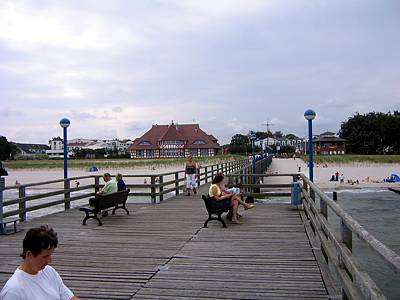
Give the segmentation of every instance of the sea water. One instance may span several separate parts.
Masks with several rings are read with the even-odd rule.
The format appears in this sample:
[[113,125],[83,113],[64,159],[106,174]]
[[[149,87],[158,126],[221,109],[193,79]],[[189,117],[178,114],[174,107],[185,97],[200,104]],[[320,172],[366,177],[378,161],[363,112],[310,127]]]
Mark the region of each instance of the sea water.
[[[370,233],[392,250],[400,256],[400,195],[385,189],[362,189],[358,190],[344,190],[338,192],[338,204],[358,222]],[[366,271],[384,293],[388,299],[400,299],[400,275],[392,270],[388,265],[363,242],[353,235],[353,253],[360,266]],[[329,211],[329,215],[330,223],[335,225],[334,227],[338,228],[339,221],[333,212]],[[326,193],[331,197],[333,193]]]

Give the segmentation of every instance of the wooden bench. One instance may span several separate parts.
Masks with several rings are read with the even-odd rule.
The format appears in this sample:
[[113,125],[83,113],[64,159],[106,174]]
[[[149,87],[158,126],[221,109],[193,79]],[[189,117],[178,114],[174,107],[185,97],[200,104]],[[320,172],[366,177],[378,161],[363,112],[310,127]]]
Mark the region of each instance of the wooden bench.
[[[17,229],[17,222],[19,222],[19,217],[6,217],[8,218],[3,218],[2,222],[0,222],[0,234],[7,235],[21,231]],[[15,230],[11,231],[7,230],[7,224],[10,224],[13,223],[13,229]]]
[[91,218],[98,220],[98,225],[101,226],[102,224],[101,220],[99,219],[98,214],[102,211],[113,207],[112,214],[115,214],[115,211],[120,208],[125,210],[128,215],[130,213],[126,207],[126,203],[128,195],[130,191],[128,188],[127,190],[109,194],[96,196],[93,200],[93,203],[91,203],[91,207],[83,207],[78,210],[83,211],[87,214],[86,215],[82,222],[82,225],[86,225],[86,221]]
[[[221,217],[222,214],[226,212],[231,215],[232,215],[232,213],[231,206],[226,204],[230,202],[225,202],[220,204],[216,201],[207,196],[203,195],[202,196],[202,200],[203,198],[206,208],[206,209],[209,215],[208,219],[205,221],[204,226],[206,228],[209,221],[213,220],[217,220],[221,222],[223,226],[223,229],[227,227],[225,222],[224,221]],[[216,215],[218,217],[216,217],[212,215]]]

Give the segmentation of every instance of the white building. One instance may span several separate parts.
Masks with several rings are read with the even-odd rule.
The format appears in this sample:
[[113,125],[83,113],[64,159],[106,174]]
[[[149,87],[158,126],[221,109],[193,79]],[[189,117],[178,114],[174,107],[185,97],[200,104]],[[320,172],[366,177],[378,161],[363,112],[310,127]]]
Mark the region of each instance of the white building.
[[63,158],[64,152],[63,141],[60,137],[56,137],[49,140],[49,142],[50,150],[46,150],[46,154],[50,157],[48,158]]

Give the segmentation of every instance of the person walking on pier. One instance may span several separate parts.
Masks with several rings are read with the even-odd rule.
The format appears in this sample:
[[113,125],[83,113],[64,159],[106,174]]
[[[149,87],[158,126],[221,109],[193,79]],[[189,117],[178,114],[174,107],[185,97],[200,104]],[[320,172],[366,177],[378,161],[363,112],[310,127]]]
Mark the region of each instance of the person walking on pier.
[[21,255],[23,262],[16,270],[0,292],[0,300],[41,300],[45,299],[64,300],[80,300],[72,292],[69,288],[65,286],[58,272],[48,264],[52,262],[52,255],[58,244],[57,232],[47,226],[42,226],[38,228],[33,228],[28,231],[23,241],[23,251]]
[[197,180],[196,182],[197,176],[197,171],[198,167],[196,163],[193,159],[191,155],[189,155],[187,159],[186,165],[185,168],[186,186],[187,190],[187,196],[190,196],[190,190],[193,189],[193,193],[196,194],[197,192],[196,187],[197,189]]

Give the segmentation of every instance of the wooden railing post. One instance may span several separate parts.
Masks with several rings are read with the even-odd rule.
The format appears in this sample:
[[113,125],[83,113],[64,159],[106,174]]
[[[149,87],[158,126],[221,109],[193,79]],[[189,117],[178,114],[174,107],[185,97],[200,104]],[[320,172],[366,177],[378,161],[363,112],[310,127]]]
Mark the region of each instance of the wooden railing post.
[[177,172],[175,172],[175,195],[179,195],[179,173]]
[[64,198],[65,210],[71,209],[70,208],[70,179],[68,178],[64,180]]
[[26,214],[25,210],[26,206],[26,202],[25,200],[21,200],[22,197],[23,199],[26,195],[26,190],[25,186],[20,186],[19,189],[19,199],[20,197],[19,204],[19,212],[20,210],[19,217],[20,221],[26,221]]
[[3,233],[4,231],[3,224],[2,226],[3,218],[3,192],[5,188],[5,180],[4,178],[0,176],[0,233]]
[[320,202],[320,208],[321,214],[326,218],[324,219],[328,220],[328,211],[327,202],[323,199],[321,197]]
[[209,167],[205,166],[205,183],[209,182],[208,181],[208,168]]
[[345,244],[350,251],[352,252],[352,232],[350,229],[346,224],[342,218],[341,221],[340,228],[341,238],[341,242]]
[[337,193],[335,190],[333,193],[333,201],[337,202]]
[[162,202],[163,200],[163,189],[164,191],[163,182],[163,175],[160,175],[159,178],[159,201]]
[[150,179],[151,185],[151,199],[152,203],[156,203],[156,195],[155,180],[156,176],[155,175],[151,175],[151,181]]
[[200,185],[200,175],[201,171],[200,168],[196,170],[197,180],[196,179],[197,183],[198,188]]
[[308,183],[307,182],[303,180],[303,189],[308,192]]
[[94,178],[95,184],[94,182],[95,187],[93,188],[95,188],[95,192],[96,194],[99,190],[99,176],[95,176]]
[[310,190],[309,193],[311,198],[315,203],[315,192],[310,186]]

